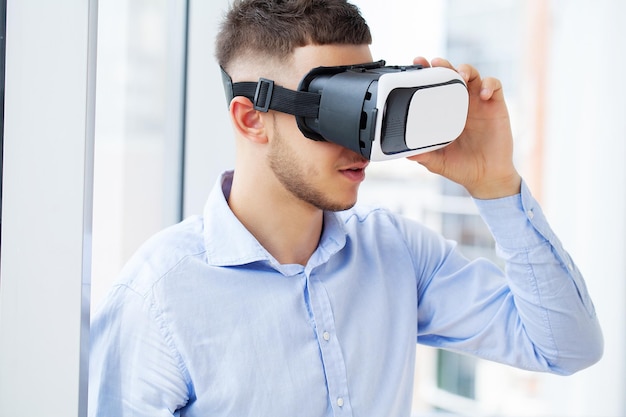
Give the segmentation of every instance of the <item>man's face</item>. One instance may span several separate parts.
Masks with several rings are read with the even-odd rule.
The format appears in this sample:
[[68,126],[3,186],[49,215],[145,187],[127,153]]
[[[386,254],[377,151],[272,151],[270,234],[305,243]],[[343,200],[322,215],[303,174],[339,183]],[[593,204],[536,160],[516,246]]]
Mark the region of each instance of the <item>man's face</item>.
[[[294,116],[272,111],[271,116],[273,127],[269,136],[269,150],[267,156],[267,162],[273,174],[287,192],[299,200],[319,209],[336,211],[348,209],[356,203],[358,188],[365,177],[365,171],[368,161],[360,155],[335,143],[315,141],[304,137],[298,128]],[[296,49],[292,66],[294,70],[276,80],[280,84],[288,88],[295,89],[303,76],[314,67],[358,64],[373,61],[368,45],[333,45],[317,46],[311,45]]]

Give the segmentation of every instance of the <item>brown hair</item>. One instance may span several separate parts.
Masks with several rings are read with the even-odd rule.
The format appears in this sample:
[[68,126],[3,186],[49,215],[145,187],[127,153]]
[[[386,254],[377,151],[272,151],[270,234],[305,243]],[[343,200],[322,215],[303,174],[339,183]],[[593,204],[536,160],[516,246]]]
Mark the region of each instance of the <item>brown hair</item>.
[[216,40],[216,56],[220,65],[225,68],[236,58],[247,55],[283,59],[290,55],[295,48],[308,45],[349,44],[358,45],[371,43],[370,29],[356,6],[344,0],[235,0],[222,23],[221,28]]

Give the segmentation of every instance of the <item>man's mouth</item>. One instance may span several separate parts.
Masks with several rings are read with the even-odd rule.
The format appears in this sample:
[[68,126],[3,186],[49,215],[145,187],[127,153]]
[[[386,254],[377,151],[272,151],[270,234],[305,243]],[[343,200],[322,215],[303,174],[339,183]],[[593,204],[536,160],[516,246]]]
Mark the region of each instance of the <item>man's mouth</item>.
[[365,176],[365,169],[370,161],[363,161],[365,162],[360,162],[352,164],[344,168],[339,170],[340,172],[350,180],[359,182],[364,180]]
[[363,170],[369,165],[369,161],[364,159],[360,160],[361,159],[357,160],[351,161],[344,165],[345,166],[339,170]]

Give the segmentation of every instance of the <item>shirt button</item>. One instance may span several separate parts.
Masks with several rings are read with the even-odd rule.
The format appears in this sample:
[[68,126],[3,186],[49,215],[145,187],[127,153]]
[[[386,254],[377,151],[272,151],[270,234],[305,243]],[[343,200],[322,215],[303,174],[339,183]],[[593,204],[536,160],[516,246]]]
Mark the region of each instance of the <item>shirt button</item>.
[[340,398],[337,398],[337,404],[339,407],[343,407],[344,403],[344,401],[342,397],[338,397]]
[[527,213],[527,217],[532,220],[534,216],[534,213],[532,209],[528,209],[526,213]]
[[322,336],[325,341],[329,341],[330,339],[330,333],[326,331],[324,331]]

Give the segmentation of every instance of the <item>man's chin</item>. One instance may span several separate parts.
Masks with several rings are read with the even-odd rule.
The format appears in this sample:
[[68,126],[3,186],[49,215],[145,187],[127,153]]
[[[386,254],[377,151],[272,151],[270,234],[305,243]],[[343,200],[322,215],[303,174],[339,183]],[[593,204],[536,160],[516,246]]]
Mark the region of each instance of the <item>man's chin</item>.
[[340,203],[332,204],[328,204],[323,210],[335,212],[338,212],[348,210],[352,208],[356,205],[356,200],[353,200],[355,201]]

